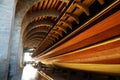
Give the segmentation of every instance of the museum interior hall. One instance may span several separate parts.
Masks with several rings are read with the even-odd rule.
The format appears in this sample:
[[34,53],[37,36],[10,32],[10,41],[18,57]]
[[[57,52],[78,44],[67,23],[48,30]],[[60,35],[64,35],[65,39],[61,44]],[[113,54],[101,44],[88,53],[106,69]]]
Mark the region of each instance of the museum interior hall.
[[0,80],[120,80],[120,0],[0,0]]

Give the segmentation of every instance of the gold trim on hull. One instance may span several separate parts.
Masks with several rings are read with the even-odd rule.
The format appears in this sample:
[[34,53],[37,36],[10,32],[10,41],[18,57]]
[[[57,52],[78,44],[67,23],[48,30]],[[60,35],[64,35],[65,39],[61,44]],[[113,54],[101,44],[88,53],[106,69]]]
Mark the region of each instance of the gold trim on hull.
[[55,65],[67,68],[80,70],[91,71],[104,73],[103,72],[105,73],[118,74],[120,75],[120,64],[87,64],[73,63],[60,63],[54,62],[56,63],[52,63]]

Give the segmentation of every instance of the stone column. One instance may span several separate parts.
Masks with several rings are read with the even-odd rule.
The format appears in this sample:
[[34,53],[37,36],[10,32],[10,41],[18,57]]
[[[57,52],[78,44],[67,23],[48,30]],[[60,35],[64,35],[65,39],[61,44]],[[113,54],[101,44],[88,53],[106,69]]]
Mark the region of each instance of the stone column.
[[0,0],[0,80],[7,80],[8,73],[9,71],[9,67],[10,53],[11,39],[11,35],[13,24],[15,9],[15,2],[16,4],[15,0]]

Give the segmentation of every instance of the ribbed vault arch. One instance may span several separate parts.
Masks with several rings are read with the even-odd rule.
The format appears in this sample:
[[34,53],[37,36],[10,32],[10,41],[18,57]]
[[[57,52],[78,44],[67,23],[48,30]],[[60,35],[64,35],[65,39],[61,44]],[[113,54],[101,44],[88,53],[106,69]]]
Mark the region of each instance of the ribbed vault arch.
[[[64,10],[65,10],[65,8],[69,2],[68,0],[67,1],[61,0],[40,0],[39,2],[33,3],[35,4],[31,6],[24,16],[22,24],[22,34],[23,44],[27,44],[26,43],[28,44],[36,40],[36,38],[38,42],[39,39],[37,38],[40,38],[40,40],[42,35],[42,39],[43,41],[44,39],[47,35],[48,33],[51,29],[55,23],[56,21]],[[57,35],[56,34],[58,34],[62,36],[61,33],[62,35],[62,31],[56,29],[55,33],[57,33],[54,35],[50,35],[51,38],[49,39],[55,41],[54,39],[59,39],[59,36]],[[39,44],[42,42],[41,40]],[[33,38],[35,39],[32,39]]]

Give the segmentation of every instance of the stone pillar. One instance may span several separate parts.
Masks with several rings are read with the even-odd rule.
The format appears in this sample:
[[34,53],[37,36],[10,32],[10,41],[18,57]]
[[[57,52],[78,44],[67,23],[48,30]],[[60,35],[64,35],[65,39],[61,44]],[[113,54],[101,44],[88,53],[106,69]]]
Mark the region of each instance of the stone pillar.
[[22,69],[20,69],[20,60],[21,54],[23,54],[22,50],[21,43],[20,35],[21,27],[16,24],[16,22],[18,18],[15,17],[14,26],[12,30],[12,35],[11,39],[12,37],[11,43],[10,58],[9,73],[9,77],[8,75],[9,79],[7,80],[21,80]]
[[0,0],[0,80],[7,80],[8,73],[9,71],[9,67],[10,53],[11,39],[11,35],[13,24],[14,17],[15,11],[15,2],[16,4],[15,0]]
[[21,23],[20,25],[21,18],[20,17],[15,15],[14,20],[14,25],[12,29],[12,33],[10,34],[12,34],[11,39],[11,45],[10,49],[11,47],[10,54],[10,59],[9,72],[9,76],[8,74],[9,79],[7,80],[21,80],[22,69],[20,67],[20,60],[22,56],[23,53],[22,48],[21,35],[20,36],[21,28]]
[[[16,24],[15,26],[15,11],[17,0],[1,0],[0,3],[0,80],[20,80],[21,76],[21,75],[22,70],[19,69],[19,63],[20,59],[19,56],[20,58],[19,53],[19,48],[22,48],[18,46],[20,45],[20,25],[19,28]],[[20,52],[21,54],[23,53],[21,52]]]

